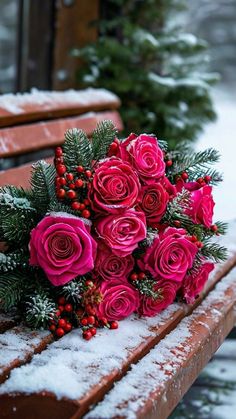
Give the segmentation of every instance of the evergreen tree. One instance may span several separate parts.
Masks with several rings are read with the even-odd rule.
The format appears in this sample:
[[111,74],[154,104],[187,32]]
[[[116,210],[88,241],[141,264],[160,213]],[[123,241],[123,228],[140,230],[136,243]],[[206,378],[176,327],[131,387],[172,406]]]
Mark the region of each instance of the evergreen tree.
[[73,53],[80,56],[84,63],[78,71],[78,81],[80,89],[89,86],[108,88],[121,98],[122,103],[121,112],[126,131],[157,133],[158,137],[167,139],[172,147],[180,140],[194,140],[205,122],[214,120],[215,116],[209,92],[210,84],[216,80],[216,75],[207,73],[204,68],[207,60],[205,51],[206,43],[193,35],[183,32],[180,25],[181,17],[181,12],[186,4],[186,0],[107,0],[102,2],[102,13],[104,17],[98,22],[100,35],[96,43],[91,44],[82,49],[76,49]]

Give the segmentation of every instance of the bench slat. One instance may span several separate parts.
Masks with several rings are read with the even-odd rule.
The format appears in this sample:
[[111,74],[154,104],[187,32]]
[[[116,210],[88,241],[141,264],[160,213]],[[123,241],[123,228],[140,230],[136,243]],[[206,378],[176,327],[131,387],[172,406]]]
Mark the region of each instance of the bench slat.
[[120,104],[120,101],[118,97],[112,93],[104,89],[97,89],[89,88],[89,89],[78,91],[72,90],[68,90],[64,92],[47,92],[34,90],[30,93],[18,94],[7,94],[0,96],[0,127],[12,126],[21,123],[69,116],[82,114],[91,111],[114,110],[119,108]]
[[[119,331],[99,331],[95,339],[85,343],[76,330],[53,344],[37,358],[34,357],[31,363],[20,369],[12,371],[11,376],[0,389],[0,392],[21,393],[16,397],[4,394],[0,398],[1,405],[8,409],[11,404],[22,410],[25,418],[32,411],[36,399],[41,399],[48,414],[45,418],[50,417],[53,413],[56,398],[63,399],[65,403],[65,409],[77,407],[77,418],[86,413],[91,405],[99,401],[112,386],[115,381],[120,380],[132,364],[143,358],[145,354],[174,329],[186,315],[191,313],[193,307],[182,304],[175,304],[155,318],[147,319],[128,319],[120,323]],[[206,290],[205,295],[214,284],[222,278],[236,262],[235,253],[231,260],[217,269],[211,280],[211,286]],[[61,382],[50,378],[55,376],[56,372],[65,378]],[[47,370],[47,379],[39,385],[39,377],[46,375]],[[203,297],[197,301],[198,305]],[[65,418],[69,417],[65,413]]]
[[52,334],[47,331],[33,331],[25,327],[21,326],[17,326],[0,335],[0,384],[9,376],[11,370],[29,361],[35,353],[41,352],[53,339]]
[[86,419],[118,418],[125,418],[134,417],[140,419],[166,419],[217,349],[234,326],[236,321],[236,267],[216,287],[196,310],[192,315],[184,319],[173,332],[164,339],[123,378],[105,397],[103,401],[99,404],[86,415]]
[[83,130],[90,136],[98,123],[106,119],[111,119],[120,132],[123,128],[122,122],[117,111],[106,111],[108,112],[92,113],[92,112],[81,116],[62,119],[25,125],[10,128],[0,129],[0,158],[5,158],[11,156],[32,152],[47,148],[51,148],[63,143],[65,131],[70,128],[78,128]]
[[6,315],[5,314],[0,312],[0,333],[2,333],[11,328],[15,326],[16,324],[16,320],[14,316]]

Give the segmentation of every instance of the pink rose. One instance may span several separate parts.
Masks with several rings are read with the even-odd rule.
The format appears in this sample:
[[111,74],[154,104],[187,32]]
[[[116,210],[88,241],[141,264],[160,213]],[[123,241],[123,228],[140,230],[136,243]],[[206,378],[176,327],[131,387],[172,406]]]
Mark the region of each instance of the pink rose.
[[159,179],[164,175],[165,171],[165,165],[163,153],[161,149],[158,144],[157,138],[153,136],[144,134],[137,136],[135,134],[131,134],[127,139],[120,144],[119,149],[119,155],[121,159],[129,162],[134,168],[137,172],[141,180],[146,184],[150,184]]
[[187,239],[186,230],[168,227],[165,231],[160,233],[154,240],[151,246],[147,250],[144,256],[143,261],[139,262],[141,267],[150,272],[154,278],[161,278],[164,280],[168,280],[176,282],[180,284],[187,272],[192,266],[198,249],[196,245]]
[[141,190],[142,196],[142,201],[140,207],[145,214],[146,215],[147,225],[155,228],[158,222],[160,221],[166,210],[169,199],[169,195],[164,188],[161,183],[154,183],[150,185],[143,186]]
[[131,254],[137,247],[139,242],[146,238],[146,222],[144,213],[140,212],[130,209],[120,214],[108,215],[108,216],[99,218],[96,224],[96,228],[97,232],[99,238],[103,240],[106,245],[111,248],[113,253],[118,256],[123,257]]
[[214,269],[214,265],[213,263],[209,263],[207,262],[202,265],[199,270],[197,274],[193,275],[187,275],[184,280],[183,283],[181,290],[184,298],[188,304],[192,304],[199,295],[208,279],[210,272]]
[[139,293],[133,286],[128,283],[123,282],[115,280],[108,281],[103,282],[100,288],[101,293],[103,296],[103,300],[99,305],[97,309],[97,314],[99,318],[106,317],[108,321],[117,320],[121,320],[127,317],[137,310],[139,305]]
[[102,279],[106,281],[110,281],[114,279],[127,280],[128,277],[134,266],[134,260],[131,254],[125,257],[120,257],[114,254],[111,249],[101,243],[98,243],[97,256],[95,262],[94,273]]
[[89,232],[89,227],[80,219],[76,217],[70,216],[67,213],[60,215],[54,214],[44,217],[31,232],[30,247],[30,265],[35,266],[40,266],[44,271],[50,282],[56,286],[62,285],[70,281],[79,275],[83,275],[93,269],[97,246],[95,241],[91,236]]
[[118,158],[112,157],[114,158],[107,159],[100,163],[95,172],[90,191],[90,199],[92,203],[92,210],[100,212],[106,212],[110,214],[118,213],[121,211],[132,207],[136,204],[140,190],[140,184],[138,176],[129,163],[123,161]]
[[143,295],[141,299],[140,304],[138,311],[140,315],[150,317],[154,316],[159,313],[166,308],[171,304],[172,304],[175,299],[177,290],[177,284],[171,281],[167,281],[159,280],[154,286],[154,291],[158,293],[159,296],[155,299]]
[[212,192],[212,187],[208,185],[192,192],[191,194],[192,204],[192,208],[186,213],[192,218],[193,222],[198,224],[202,224],[209,228],[212,224],[215,203],[213,199]]

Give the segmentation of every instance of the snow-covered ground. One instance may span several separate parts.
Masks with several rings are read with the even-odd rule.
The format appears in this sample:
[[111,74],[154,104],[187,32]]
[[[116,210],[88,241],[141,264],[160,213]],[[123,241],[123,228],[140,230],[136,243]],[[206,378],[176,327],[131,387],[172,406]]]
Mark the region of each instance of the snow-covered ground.
[[221,154],[221,160],[217,167],[224,175],[224,181],[219,186],[215,188],[214,197],[216,202],[215,211],[215,221],[220,220],[228,220],[236,218],[236,98],[229,91],[217,90],[213,93],[213,96],[218,117],[216,122],[207,126],[196,145],[197,150],[212,147],[216,148]]

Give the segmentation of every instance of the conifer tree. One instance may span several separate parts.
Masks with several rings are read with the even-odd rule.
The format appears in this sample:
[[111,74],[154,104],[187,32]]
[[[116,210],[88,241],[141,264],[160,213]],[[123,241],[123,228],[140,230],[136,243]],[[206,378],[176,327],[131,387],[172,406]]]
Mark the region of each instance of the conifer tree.
[[182,31],[180,23],[182,10],[187,4],[186,0],[107,0],[102,2],[102,17],[98,23],[100,36],[96,42],[82,49],[75,49],[74,54],[82,58],[83,64],[78,71],[77,79],[81,89],[88,86],[101,87],[109,89],[117,94],[122,102],[121,112],[126,132],[156,132],[160,138],[167,139],[172,147],[180,140],[194,140],[206,122],[214,120],[215,116],[209,90],[211,85],[216,79],[216,75],[205,72],[206,57],[206,43],[193,35]]

